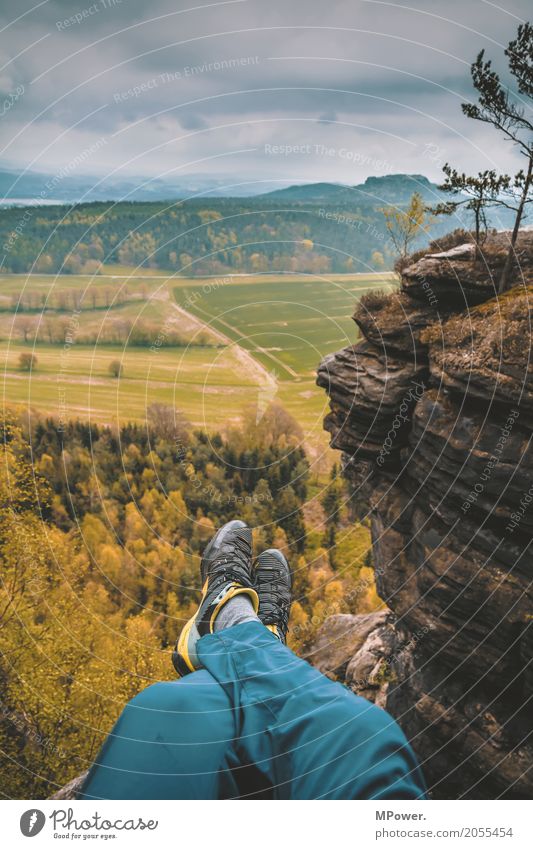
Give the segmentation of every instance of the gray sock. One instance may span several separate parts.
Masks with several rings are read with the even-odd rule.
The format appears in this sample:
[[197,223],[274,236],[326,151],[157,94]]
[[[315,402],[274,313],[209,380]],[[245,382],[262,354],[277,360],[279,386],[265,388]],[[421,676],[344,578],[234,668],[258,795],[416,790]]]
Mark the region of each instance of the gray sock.
[[255,613],[252,602],[249,596],[244,594],[240,594],[229,600],[222,608],[215,619],[214,626],[215,633],[227,628],[250,621],[260,621]]

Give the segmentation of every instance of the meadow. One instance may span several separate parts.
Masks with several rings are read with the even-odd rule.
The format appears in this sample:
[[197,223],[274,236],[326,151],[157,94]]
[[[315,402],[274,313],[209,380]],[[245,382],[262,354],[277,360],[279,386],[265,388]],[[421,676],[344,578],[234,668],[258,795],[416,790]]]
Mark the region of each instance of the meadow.
[[357,337],[357,329],[351,317],[356,302],[361,295],[374,288],[388,289],[395,285],[395,275],[385,272],[380,274],[315,276],[291,275],[279,276],[267,275],[176,281],[173,292],[176,302],[247,351],[266,369],[270,379],[263,379],[263,393],[279,400],[303,426],[307,447],[322,447],[327,441],[322,429],[322,422],[327,409],[326,397],[315,386],[316,367],[325,354],[354,343]]
[[281,277],[267,275],[180,281],[174,288],[174,295],[178,304],[187,304],[187,309],[249,351],[267,368],[280,371],[280,380],[314,375],[318,361],[328,351],[353,343],[356,329],[351,317],[357,299],[372,288],[390,288],[394,280],[394,274],[382,273],[366,275],[341,275],[324,277],[289,275]]
[[[0,353],[3,365],[2,400],[64,419],[78,417],[109,425],[145,420],[147,407],[154,402],[175,405],[194,425],[213,431],[238,420],[245,406],[257,406],[259,411],[272,401],[282,403],[303,427],[305,442],[312,453],[328,444],[321,426],[327,399],[315,386],[315,369],[323,354],[354,342],[358,333],[351,318],[356,300],[371,288],[391,288],[395,279],[388,273],[361,275],[253,275],[195,279],[137,271],[124,267],[111,267],[99,275],[6,275],[0,278]],[[28,351],[37,358],[31,373],[21,370],[18,357]],[[109,364],[119,359],[123,371],[118,379],[109,374]],[[175,336],[185,339],[182,345],[171,344]],[[142,327],[144,343],[135,340]]]

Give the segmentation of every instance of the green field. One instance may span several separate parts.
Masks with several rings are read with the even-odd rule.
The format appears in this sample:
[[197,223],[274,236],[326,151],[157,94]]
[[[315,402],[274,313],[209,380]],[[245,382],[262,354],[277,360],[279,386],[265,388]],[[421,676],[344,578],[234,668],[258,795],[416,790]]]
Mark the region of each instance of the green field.
[[[179,407],[193,424],[212,431],[238,421],[244,407],[280,402],[292,413],[304,430],[306,443],[312,452],[328,444],[321,424],[327,408],[326,395],[315,387],[315,368],[324,354],[356,341],[356,328],[351,318],[356,300],[367,290],[394,286],[391,275],[351,275],[322,278],[307,276],[254,276],[207,278],[194,280],[160,275],[132,276],[122,267],[118,273],[91,277],[68,275],[60,277],[8,275],[0,278],[0,353],[3,365],[2,393],[4,404],[15,404],[63,419],[78,417],[108,424],[145,419],[148,405],[157,402]],[[120,346],[105,341],[109,328],[125,321],[134,326],[148,322],[154,345],[133,346],[128,336]],[[77,326],[70,344],[51,344],[46,331],[50,322],[68,327],[75,313]],[[160,347],[154,343],[171,328],[186,334],[191,343],[180,347]],[[33,352],[38,360],[31,374],[20,369],[19,355]],[[118,380],[109,374],[109,363],[116,358],[123,363],[123,374]],[[14,310],[13,301],[24,292],[25,310]],[[198,333],[207,336],[208,345],[198,346]],[[24,343],[24,328],[31,325],[28,339]],[[43,312],[44,301],[54,307]],[[79,342],[93,336],[91,344]]]
[[[78,417],[96,422],[111,424],[146,420],[146,408],[152,403],[172,404],[184,412],[191,422],[212,431],[226,421],[237,421],[255,388],[252,380],[245,374],[238,376],[239,363],[232,348],[183,349],[167,348],[155,352],[144,349],[74,345],[66,351],[59,346],[42,344],[34,348],[17,343],[2,346],[2,395],[4,404],[22,405],[65,420]],[[37,367],[31,374],[20,370],[18,360],[20,353],[32,351],[37,356]],[[115,358],[123,363],[123,375],[118,379],[109,376],[108,365]],[[222,395],[224,399],[224,410],[220,409]]]
[[354,342],[356,328],[351,318],[357,298],[370,289],[390,287],[394,278],[390,273],[370,275],[342,276],[323,278],[296,276],[253,276],[233,277],[229,283],[224,283],[225,278],[206,278],[200,281],[179,281],[174,287],[174,296],[179,305],[187,304],[187,309],[251,352],[266,368],[275,370],[280,381],[304,377],[313,377],[318,363],[324,354]]

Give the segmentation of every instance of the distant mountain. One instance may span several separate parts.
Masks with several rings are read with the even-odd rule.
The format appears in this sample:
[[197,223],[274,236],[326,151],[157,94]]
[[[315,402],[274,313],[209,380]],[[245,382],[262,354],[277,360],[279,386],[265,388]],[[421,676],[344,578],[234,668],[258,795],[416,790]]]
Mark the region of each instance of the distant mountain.
[[351,187],[340,184],[323,182],[317,183],[295,185],[284,188],[271,191],[262,195],[263,198],[269,200],[281,200],[290,202],[305,201],[323,201],[327,202],[338,201],[349,201],[354,199],[353,191]]
[[[70,200],[60,205],[40,205],[39,214],[22,218],[19,208],[0,208],[0,244],[4,245],[3,272],[25,273],[31,270],[46,272],[94,273],[102,261],[113,264],[155,267],[198,276],[248,272],[252,273],[298,271],[308,273],[337,273],[386,269],[392,266],[396,255],[385,222],[383,207],[392,204],[405,208],[414,189],[420,190],[428,204],[436,200],[435,188],[426,178],[415,175],[390,175],[385,177],[367,179],[363,185],[349,187],[326,183],[300,186],[252,197],[223,197],[202,195],[171,202],[167,188],[165,198],[150,197],[150,202],[112,201],[78,203],[76,215],[69,215]],[[471,226],[471,213],[463,209],[455,215],[431,223],[430,236],[436,238],[460,226]],[[500,211],[495,210],[489,219],[492,226],[500,228],[513,222],[510,214],[505,221]],[[413,247],[423,247],[429,236],[421,233]]]
[[45,203],[57,202],[70,203],[102,201],[153,201],[187,199],[196,196],[207,198],[257,197],[267,202],[302,203],[348,204],[380,206],[384,203],[407,203],[414,191],[419,191],[427,202],[438,200],[440,194],[435,185],[422,175],[392,174],[368,177],[364,183],[352,186],[325,182],[295,185],[278,189],[279,181],[258,180],[251,177],[242,176],[242,185],[228,186],[228,178],[221,175],[198,174],[186,175],[181,178],[156,179],[140,176],[122,179],[93,177],[60,170],[55,175],[31,171],[24,173],[3,168],[0,172],[0,205],[10,205],[17,202],[33,202],[40,200]]
[[368,177],[363,184],[351,186],[331,183],[317,183],[292,186],[270,192],[263,196],[271,200],[277,199],[290,202],[313,202],[322,201],[330,203],[362,203],[374,205],[385,203],[407,203],[414,192],[419,192],[425,200],[434,202],[442,196],[436,185],[432,183],[424,175],[391,174],[389,175]]
[[258,197],[268,202],[348,204],[381,205],[385,203],[406,203],[415,191],[419,191],[427,201],[434,201],[440,196],[436,186],[422,175],[393,174],[377,177],[368,177],[363,184],[351,186],[325,182],[295,185],[284,188],[274,188],[279,182],[242,177],[242,185],[228,186],[228,177],[204,174],[185,176],[179,179],[152,179],[141,175],[123,179],[94,177],[59,171],[55,174],[35,172],[21,172],[4,169],[0,171],[0,205],[34,201],[72,203],[102,201],[155,201],[184,199],[198,196],[207,198]]

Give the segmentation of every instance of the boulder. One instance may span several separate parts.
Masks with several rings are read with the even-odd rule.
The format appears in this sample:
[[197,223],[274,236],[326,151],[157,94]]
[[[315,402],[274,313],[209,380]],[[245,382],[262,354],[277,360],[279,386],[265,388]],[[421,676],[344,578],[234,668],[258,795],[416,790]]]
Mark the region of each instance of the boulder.
[[369,633],[379,624],[383,624],[389,615],[388,611],[379,611],[375,613],[364,615],[338,614],[329,617],[319,631],[312,649],[308,657],[309,661],[324,674],[333,679],[344,678],[348,663],[364,643]]
[[425,255],[402,270],[402,290],[411,298],[422,303],[431,305],[434,310],[447,311],[452,305],[461,308],[483,302],[496,294],[499,272],[503,266],[478,268],[474,274],[473,256],[474,256],[473,245],[464,245],[458,256],[456,247],[449,251]]
[[[450,309],[465,309],[497,296],[501,273],[506,260],[509,243],[509,234],[503,232],[491,236],[482,246],[476,261],[474,247],[471,243],[460,244],[446,251],[434,250],[422,255],[418,254],[413,262],[402,270],[402,290],[414,300],[430,306],[442,315]],[[523,231],[519,235],[515,249],[512,272],[515,279],[527,285],[533,283],[533,242],[530,231]]]

